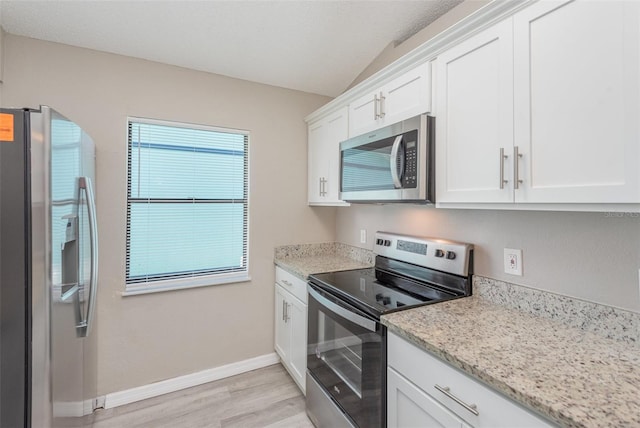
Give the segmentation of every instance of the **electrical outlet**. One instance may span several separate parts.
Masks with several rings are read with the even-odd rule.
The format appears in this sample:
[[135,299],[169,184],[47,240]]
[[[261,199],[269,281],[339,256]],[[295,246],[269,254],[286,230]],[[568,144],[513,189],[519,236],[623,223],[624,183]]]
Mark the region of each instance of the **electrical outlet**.
[[360,232],[360,243],[366,243],[366,229],[361,229]]
[[522,269],[522,249],[514,249],[504,248],[504,269],[505,273],[519,276],[523,276]]

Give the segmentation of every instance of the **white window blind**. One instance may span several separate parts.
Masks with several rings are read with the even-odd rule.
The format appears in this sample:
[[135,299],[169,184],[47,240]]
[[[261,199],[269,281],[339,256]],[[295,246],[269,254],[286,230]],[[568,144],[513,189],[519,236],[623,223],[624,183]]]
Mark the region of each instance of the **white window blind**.
[[246,132],[142,119],[128,119],[128,189],[127,222],[126,275],[127,290],[153,285],[166,280],[247,273],[248,221],[248,136]]

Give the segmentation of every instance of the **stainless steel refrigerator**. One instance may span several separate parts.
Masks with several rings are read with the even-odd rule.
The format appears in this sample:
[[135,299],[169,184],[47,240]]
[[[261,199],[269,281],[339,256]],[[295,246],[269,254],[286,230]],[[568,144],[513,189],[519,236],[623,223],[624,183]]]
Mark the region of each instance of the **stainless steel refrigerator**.
[[93,425],[93,412],[96,407],[96,368],[97,364],[96,317],[98,240],[93,185],[95,174],[95,150],[93,141],[80,127],[49,107],[42,106],[38,109],[0,109],[0,402],[0,427],[85,427]]

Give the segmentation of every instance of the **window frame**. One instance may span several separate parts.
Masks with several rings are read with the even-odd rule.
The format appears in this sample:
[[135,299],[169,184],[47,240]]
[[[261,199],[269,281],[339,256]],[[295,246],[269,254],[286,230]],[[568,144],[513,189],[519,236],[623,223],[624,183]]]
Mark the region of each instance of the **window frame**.
[[[223,127],[147,118],[132,116],[127,116],[126,123],[126,148],[127,152],[126,169],[126,231],[125,254],[125,290],[120,294],[127,296],[186,289],[216,285],[246,282],[251,280],[250,271],[250,142],[250,131]],[[129,129],[131,125],[137,123],[172,127],[243,135],[245,139],[244,172],[245,194],[244,203],[244,229],[245,268],[234,272],[212,273],[208,274],[142,281],[130,281],[129,275],[130,235],[130,212],[132,203],[131,199],[131,177],[130,172],[132,165]],[[165,198],[147,198],[150,199],[167,199]]]

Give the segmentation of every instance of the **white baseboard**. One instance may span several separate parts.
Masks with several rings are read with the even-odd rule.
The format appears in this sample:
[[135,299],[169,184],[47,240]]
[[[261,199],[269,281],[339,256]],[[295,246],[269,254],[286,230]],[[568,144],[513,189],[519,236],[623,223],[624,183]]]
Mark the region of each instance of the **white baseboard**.
[[170,379],[130,389],[107,394],[105,398],[104,408],[108,409],[169,393],[221,379],[279,363],[280,359],[275,352],[246,360]]
[[94,400],[88,400],[72,402],[53,402],[53,416],[57,418],[79,418],[91,414],[94,410]]

